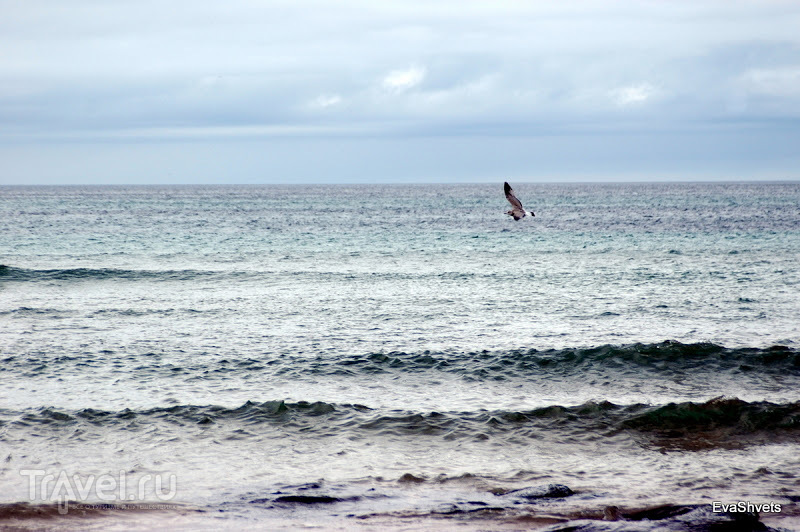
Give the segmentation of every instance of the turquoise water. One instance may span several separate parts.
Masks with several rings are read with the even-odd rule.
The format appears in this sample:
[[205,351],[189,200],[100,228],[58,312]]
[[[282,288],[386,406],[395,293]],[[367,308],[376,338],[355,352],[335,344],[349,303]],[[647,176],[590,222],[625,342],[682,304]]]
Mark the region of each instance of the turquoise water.
[[[286,508],[249,502],[314,481],[324,491],[359,498],[313,511],[311,521],[346,515],[424,513],[461,497],[493,501],[491,490],[551,482],[564,483],[579,493],[547,506],[547,512],[571,516],[612,504],[623,507],[745,498],[790,503],[797,490],[800,413],[800,184],[513,185],[522,202],[537,215],[516,222],[507,216],[501,185],[138,187],[0,187],[0,361],[0,440],[7,455],[0,490],[7,502],[29,500],[27,479],[17,473],[32,466],[86,476],[124,470],[134,475],[175,473],[178,502],[230,510],[235,519],[286,517]],[[396,483],[408,472],[425,483]]]

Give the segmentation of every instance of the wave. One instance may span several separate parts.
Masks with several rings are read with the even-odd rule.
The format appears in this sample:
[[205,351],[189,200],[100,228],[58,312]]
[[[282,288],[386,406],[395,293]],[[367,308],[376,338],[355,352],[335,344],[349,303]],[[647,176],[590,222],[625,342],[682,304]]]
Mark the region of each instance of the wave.
[[[783,379],[800,377],[800,349],[777,345],[765,348],[742,347],[730,348],[711,343],[685,344],[673,340],[650,344],[610,345],[588,348],[509,350],[458,352],[429,351],[376,353],[359,355],[304,355],[268,352],[254,357],[215,357],[202,354],[180,363],[148,359],[146,364],[136,364],[135,371],[139,377],[190,378],[213,381],[241,374],[273,375],[284,379],[315,379],[326,376],[341,378],[365,376],[401,374],[445,373],[455,375],[468,382],[502,381],[558,377],[573,378],[593,374],[613,375],[617,378],[640,378],[646,372],[660,378],[680,378],[685,381],[687,375],[768,375]],[[43,365],[56,372],[65,365],[80,364],[88,359],[94,361],[116,361],[122,356],[131,361],[142,360],[147,354],[103,352],[88,352],[68,357],[62,355],[27,357],[19,355],[8,358],[6,371],[22,371]],[[102,317],[106,315],[135,316],[150,314],[170,315],[179,313],[191,315],[217,311],[186,309],[105,309],[93,312],[92,316]],[[1,313],[25,316],[32,314],[49,314],[55,318],[62,317],[63,311],[23,307]]]
[[23,412],[0,411],[0,426],[5,429],[1,441],[17,433],[40,434],[46,429],[58,432],[65,429],[89,434],[92,428],[132,431],[150,430],[160,425],[165,433],[172,434],[179,427],[197,435],[218,425],[228,431],[236,427],[244,437],[258,437],[260,425],[318,438],[346,433],[358,437],[378,434],[392,436],[436,437],[448,440],[485,440],[498,439],[505,442],[525,442],[546,439],[569,443],[613,441],[620,435],[629,435],[639,444],[682,449],[698,449],[796,440],[800,430],[800,401],[791,403],[748,402],[733,398],[720,397],[701,403],[685,402],[662,405],[617,405],[606,401],[585,403],[577,406],[554,405],[525,411],[423,412],[393,410],[383,411],[357,404],[335,404],[323,402],[302,402],[269,401],[260,403],[248,402],[237,408],[214,406],[181,405],[141,410],[106,411],[94,409],[66,412],[51,407]]
[[193,280],[201,278],[216,278],[241,277],[247,275],[251,272],[238,271],[170,270],[136,270],[112,268],[78,268],[56,269],[26,269],[0,265],[0,282],[8,281],[21,282],[64,281],[119,280],[184,281]]
[[[200,279],[244,279],[259,278],[278,274],[283,276],[324,278],[351,282],[357,280],[372,282],[383,280],[410,280],[429,277],[441,280],[462,280],[479,276],[478,274],[454,272],[439,272],[428,274],[415,273],[347,272],[303,270],[285,270],[273,271],[251,270],[198,270],[194,269],[176,270],[141,270],[114,268],[80,268],[36,269],[18,268],[0,264],[0,282],[7,281],[21,282],[64,281],[116,280],[139,281],[190,281]],[[484,277],[498,277],[495,273]]]
[[477,380],[488,379],[501,380],[508,377],[530,375],[540,373],[581,373],[594,368],[640,369],[648,368],[658,371],[726,368],[744,372],[760,370],[800,373],[800,350],[780,345],[763,348],[728,348],[712,343],[695,343],[689,344],[668,340],[660,343],[619,345],[603,345],[598,347],[537,350],[486,351],[459,353],[438,353],[434,352],[412,353],[398,352],[355,355],[327,360],[313,360],[306,369],[302,361],[292,360],[293,367],[319,374],[378,373],[401,370],[409,372],[435,370],[466,375]]

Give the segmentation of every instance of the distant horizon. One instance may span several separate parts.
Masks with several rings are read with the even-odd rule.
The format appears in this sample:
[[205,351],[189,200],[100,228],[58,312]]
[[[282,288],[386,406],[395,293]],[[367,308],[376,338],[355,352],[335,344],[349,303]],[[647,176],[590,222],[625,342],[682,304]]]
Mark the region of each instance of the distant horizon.
[[[305,182],[301,183],[279,182],[249,183],[226,182],[214,183],[46,183],[24,184],[0,184],[0,187],[9,188],[60,187],[194,187],[259,187],[282,186],[293,187],[316,186],[426,186],[449,185],[455,186],[466,185],[502,185],[503,180],[495,181],[431,181],[427,182],[415,181],[380,182]],[[701,184],[715,185],[756,184],[767,185],[800,184],[800,179],[769,180],[763,179],[721,179],[717,180],[641,180],[613,181],[609,180],[583,181],[536,181],[514,180],[513,184],[524,185],[684,185]]]

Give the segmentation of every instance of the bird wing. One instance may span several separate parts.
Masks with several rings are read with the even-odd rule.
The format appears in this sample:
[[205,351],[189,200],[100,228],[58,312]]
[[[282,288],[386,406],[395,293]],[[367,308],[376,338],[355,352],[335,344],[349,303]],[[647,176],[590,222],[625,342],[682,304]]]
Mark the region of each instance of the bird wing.
[[513,190],[507,182],[504,182],[504,187],[505,195],[507,199],[515,210],[525,211],[520,201],[514,194]]

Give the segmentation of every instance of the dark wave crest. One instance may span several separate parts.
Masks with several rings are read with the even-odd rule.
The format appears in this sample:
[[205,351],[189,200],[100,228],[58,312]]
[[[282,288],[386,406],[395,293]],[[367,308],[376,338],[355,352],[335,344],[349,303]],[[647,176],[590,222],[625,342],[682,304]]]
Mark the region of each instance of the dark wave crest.
[[466,375],[478,380],[489,378],[501,380],[511,376],[529,375],[543,372],[574,373],[604,367],[638,370],[644,367],[659,371],[677,369],[684,371],[694,368],[722,367],[740,371],[773,370],[800,373],[800,350],[778,345],[766,348],[728,348],[711,343],[686,344],[670,340],[654,344],[606,345],[597,347],[536,350],[487,351],[463,353],[409,353],[399,352],[342,357],[332,360],[316,360],[309,364],[311,372],[321,374],[378,373],[401,370],[410,372],[427,371],[432,369]]
[[61,281],[125,280],[132,281],[142,280],[159,281],[184,281],[202,278],[216,278],[239,277],[247,274],[247,272],[237,271],[232,272],[228,271],[178,270],[135,270],[111,268],[78,268],[56,269],[26,269],[0,265],[0,282],[7,281],[24,282]]
[[15,433],[38,433],[46,428],[55,431],[79,429],[80,434],[92,433],[92,428],[132,431],[151,430],[154,425],[171,434],[181,426],[188,436],[201,434],[218,426],[228,431],[235,428],[245,439],[277,430],[318,438],[346,433],[355,438],[372,435],[431,437],[449,440],[498,440],[508,443],[547,439],[563,442],[608,441],[627,435],[639,444],[695,449],[796,439],[800,431],[800,402],[777,404],[766,402],[748,402],[733,398],[716,398],[703,403],[686,402],[655,406],[642,404],[618,405],[608,402],[590,402],[576,406],[555,405],[526,411],[421,412],[397,410],[383,411],[356,404],[334,404],[323,402],[299,402],[271,401],[260,403],[248,402],[237,408],[187,405],[140,410],[106,411],[91,408],[69,413],[49,407],[21,413],[0,412],[0,426],[5,427],[6,438]]
[[[85,365],[124,360],[131,364],[131,375],[136,378],[194,379],[208,381],[222,380],[238,375],[314,380],[325,375],[343,378],[381,375],[446,373],[474,382],[551,378],[583,379],[588,375],[641,379],[645,373],[658,378],[702,379],[702,375],[717,378],[721,374],[758,379],[762,375],[781,380],[782,386],[789,386],[800,377],[800,349],[777,345],[765,348],[728,348],[710,343],[684,344],[673,340],[653,344],[607,345],[591,348],[508,350],[469,352],[398,352],[351,355],[267,353],[248,357],[224,357],[203,352],[181,362],[162,360],[147,353],[138,354],[110,351],[86,352],[70,356],[39,354],[35,356],[15,355],[6,358],[0,371],[25,372],[34,367],[49,372],[77,369]],[[102,317],[109,314],[120,316],[198,314],[202,312],[192,309],[156,309],[146,310],[107,309],[93,312],[92,316]],[[56,309],[22,307],[1,313],[17,317],[44,314],[56,319],[70,314]],[[205,314],[217,311],[204,309]]]

